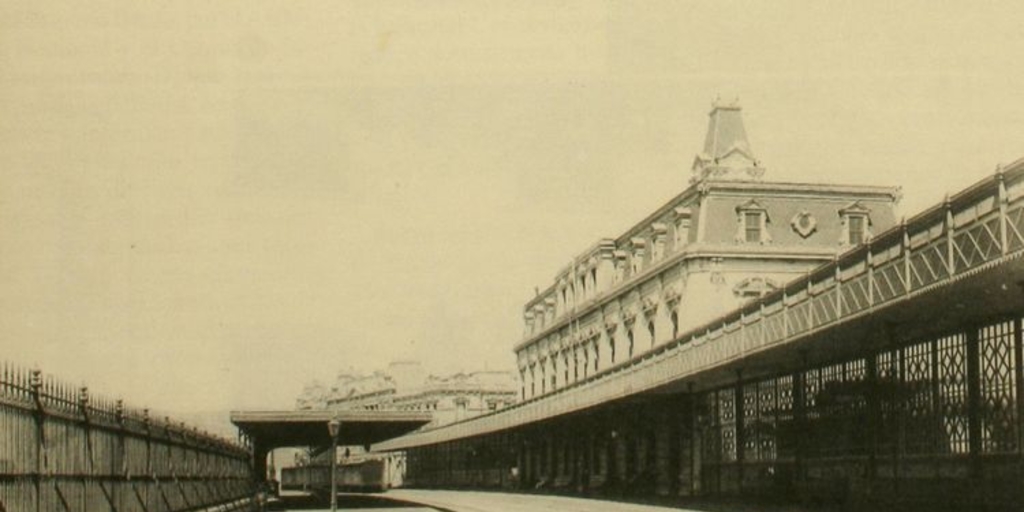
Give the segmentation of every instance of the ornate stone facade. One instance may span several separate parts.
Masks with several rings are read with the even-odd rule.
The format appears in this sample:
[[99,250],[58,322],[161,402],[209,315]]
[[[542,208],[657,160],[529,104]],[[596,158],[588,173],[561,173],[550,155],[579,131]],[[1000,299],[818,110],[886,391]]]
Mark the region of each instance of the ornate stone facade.
[[576,257],[556,275],[553,283],[524,305],[524,340],[515,347],[522,399],[529,399],[571,385],[674,339],[749,300],[755,300],[858,244],[869,243],[872,232],[880,232],[896,224],[894,208],[901,194],[893,187],[776,182],[764,181],[765,169],[754,156],[743,125],[740,105],[715,103],[711,111],[704,149],[694,158],[690,186],[618,237],[603,239]]

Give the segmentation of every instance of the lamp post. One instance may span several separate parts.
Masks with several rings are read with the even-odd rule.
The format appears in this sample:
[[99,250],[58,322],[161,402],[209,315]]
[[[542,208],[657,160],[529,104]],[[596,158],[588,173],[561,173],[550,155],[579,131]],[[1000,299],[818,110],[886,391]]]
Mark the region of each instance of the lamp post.
[[340,421],[336,418],[332,418],[328,423],[328,428],[331,438],[331,444],[330,485],[331,485],[330,494],[330,511],[337,512],[337,497],[336,476],[337,454],[338,435],[340,426]]

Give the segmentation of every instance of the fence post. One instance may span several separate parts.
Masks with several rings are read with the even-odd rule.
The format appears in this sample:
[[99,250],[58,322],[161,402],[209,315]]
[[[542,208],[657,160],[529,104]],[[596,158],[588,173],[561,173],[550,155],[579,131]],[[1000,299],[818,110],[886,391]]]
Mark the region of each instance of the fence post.
[[119,502],[118,497],[123,494],[124,484],[131,486],[131,477],[126,455],[124,404],[122,399],[117,399],[115,403],[115,421],[117,425],[117,444],[114,453],[114,461],[112,461],[111,468],[121,467],[121,478],[123,483],[120,485],[115,485],[111,492],[112,497],[115,503]]
[[42,377],[41,370],[37,369],[31,370],[29,383],[31,396],[35,406],[34,417],[36,429],[34,442],[35,448],[35,465],[33,477],[34,493],[35,491],[34,502],[36,512],[42,512],[42,477],[44,469],[44,463],[45,437],[44,429],[45,413],[41,398]]

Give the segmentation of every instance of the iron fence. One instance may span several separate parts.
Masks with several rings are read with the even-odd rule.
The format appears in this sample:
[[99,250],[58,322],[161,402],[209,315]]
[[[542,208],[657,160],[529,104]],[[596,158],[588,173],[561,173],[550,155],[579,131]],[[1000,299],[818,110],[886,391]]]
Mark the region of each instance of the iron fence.
[[249,451],[244,447],[165,418],[153,419],[149,410],[126,407],[122,401],[91,396],[87,387],[72,385],[41,373],[5,363],[0,370],[0,512],[82,511],[155,512],[217,510],[248,510],[252,507],[253,485]]

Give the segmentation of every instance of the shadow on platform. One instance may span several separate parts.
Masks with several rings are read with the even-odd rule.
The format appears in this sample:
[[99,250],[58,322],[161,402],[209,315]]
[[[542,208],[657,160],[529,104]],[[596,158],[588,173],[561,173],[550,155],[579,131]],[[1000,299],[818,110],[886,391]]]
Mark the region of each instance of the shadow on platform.
[[[382,495],[350,494],[338,494],[338,510],[405,510],[409,509],[426,510],[436,510],[430,507],[406,501],[388,498]],[[280,497],[268,510],[290,511],[295,510],[329,510],[329,504],[327,497],[319,497],[312,495],[292,495]]]

